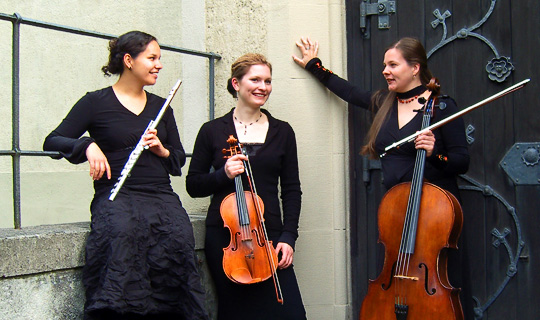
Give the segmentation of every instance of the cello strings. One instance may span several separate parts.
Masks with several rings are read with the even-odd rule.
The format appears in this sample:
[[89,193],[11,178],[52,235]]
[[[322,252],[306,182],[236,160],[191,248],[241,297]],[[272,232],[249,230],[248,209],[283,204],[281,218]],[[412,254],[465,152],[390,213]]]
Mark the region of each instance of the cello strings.
[[[408,239],[407,248],[408,246],[407,252],[409,253],[406,270],[407,275],[409,272],[410,262],[415,246],[418,223],[418,219],[420,207],[422,189],[423,185],[422,182],[424,174],[426,151],[425,149],[418,149],[413,174],[413,179],[411,187],[410,200],[412,196],[411,221],[411,227]],[[429,125],[430,115],[432,109],[433,99],[430,99],[427,104],[424,113],[421,127],[423,128]]]
[[[416,154],[415,164],[413,172],[413,177],[411,183],[407,209],[403,227],[402,236],[396,269],[398,274],[408,276],[409,272],[411,258],[414,251],[418,221],[422,189],[422,183],[424,172],[424,166],[426,154],[426,149],[419,149]],[[430,121],[433,102],[433,98],[428,101],[425,107],[421,128],[427,127]],[[396,287],[397,295],[395,300],[397,304],[406,304],[406,297],[401,295],[404,289],[400,284],[403,282],[400,280],[406,278],[399,278],[396,282]]]

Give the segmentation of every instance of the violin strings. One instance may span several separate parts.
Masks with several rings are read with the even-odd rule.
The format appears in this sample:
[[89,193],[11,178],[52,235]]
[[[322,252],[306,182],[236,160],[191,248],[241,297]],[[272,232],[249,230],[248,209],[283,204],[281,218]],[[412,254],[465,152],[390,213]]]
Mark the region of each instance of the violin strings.
[[[250,240],[249,224],[250,226],[249,217],[247,210],[245,195],[237,194],[236,198],[237,204],[237,208],[239,220],[239,224],[241,228],[242,235],[242,239]],[[243,185],[240,176],[236,176],[235,179],[236,190],[243,190]]]

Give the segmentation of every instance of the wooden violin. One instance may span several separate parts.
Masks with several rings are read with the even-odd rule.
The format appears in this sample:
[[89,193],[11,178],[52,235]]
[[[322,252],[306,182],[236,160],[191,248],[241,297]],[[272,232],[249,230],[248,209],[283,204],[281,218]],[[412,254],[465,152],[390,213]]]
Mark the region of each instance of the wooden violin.
[[[417,151],[412,181],[399,184],[390,189],[384,196],[379,207],[378,215],[379,241],[385,245],[385,257],[383,269],[377,279],[370,281],[367,294],[362,304],[360,320],[406,320],[429,319],[448,320],[462,320],[464,316],[459,298],[459,289],[453,288],[448,280],[447,269],[447,253],[446,248],[457,248],[457,242],[463,225],[463,216],[460,204],[451,193],[437,186],[423,181],[426,150],[418,149]],[[435,78],[427,86],[431,93],[423,108],[422,130],[428,127],[440,88]]]
[[[226,276],[235,283],[244,284],[251,284],[260,282],[272,277],[274,282],[278,302],[283,303],[282,295],[276,271],[278,263],[278,258],[272,243],[268,238],[263,218],[264,206],[262,199],[257,194],[249,161],[243,161],[245,171],[249,185],[251,191],[244,191],[241,175],[237,175],[234,179],[236,192],[227,195],[223,200],[220,207],[220,211],[225,227],[229,229],[231,237],[228,247],[224,248],[223,267]],[[245,154],[240,143],[231,134],[227,141],[230,147],[222,150],[226,158],[239,154]]]

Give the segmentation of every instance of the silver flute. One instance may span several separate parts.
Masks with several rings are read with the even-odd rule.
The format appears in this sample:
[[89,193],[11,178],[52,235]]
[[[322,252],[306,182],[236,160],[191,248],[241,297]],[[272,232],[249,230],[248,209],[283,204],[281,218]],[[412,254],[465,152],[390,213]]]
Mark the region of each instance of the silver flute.
[[109,200],[113,202],[117,194],[123,185],[142,152],[146,149],[148,149],[148,146],[143,146],[143,138],[147,131],[151,129],[155,129],[160,121],[178,89],[183,81],[178,80],[169,93],[169,94],[160,111],[154,120],[151,120],[147,127],[143,132],[141,137],[138,143],[130,155],[121,172],[120,176],[111,191]]

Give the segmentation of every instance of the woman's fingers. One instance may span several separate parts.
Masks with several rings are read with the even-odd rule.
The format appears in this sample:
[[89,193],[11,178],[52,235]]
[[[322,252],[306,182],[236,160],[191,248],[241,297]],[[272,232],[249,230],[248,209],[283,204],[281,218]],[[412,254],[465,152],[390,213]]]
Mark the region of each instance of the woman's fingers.
[[231,179],[244,172],[244,166],[243,161],[248,159],[247,158],[246,156],[242,154],[237,154],[239,155],[235,155],[228,159],[226,163],[224,168],[227,176]]
[[87,147],[86,154],[90,167],[90,177],[94,180],[100,180],[103,174],[107,173],[107,178],[110,179],[111,177],[111,171],[110,166],[106,157],[101,150],[97,144],[94,142]]

